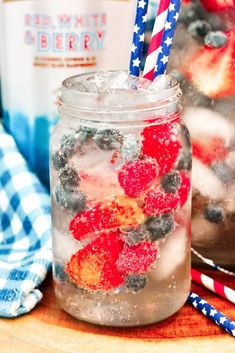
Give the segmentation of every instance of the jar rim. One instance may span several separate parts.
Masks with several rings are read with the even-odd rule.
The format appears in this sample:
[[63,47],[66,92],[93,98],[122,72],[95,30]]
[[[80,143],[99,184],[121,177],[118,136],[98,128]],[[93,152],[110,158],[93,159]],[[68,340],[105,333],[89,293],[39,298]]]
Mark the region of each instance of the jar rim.
[[[148,80],[134,76],[129,75],[127,71],[115,70],[102,71],[79,74],[65,79],[62,83],[60,103],[60,111],[61,115],[66,115],[72,117],[78,116],[78,113],[89,114],[95,113],[96,117],[91,119],[88,117],[85,119],[110,122],[119,121],[129,121],[134,119],[129,116],[135,114],[138,122],[143,119],[135,113],[144,114],[153,114],[158,115],[157,112],[163,116],[175,114],[180,111],[179,100],[181,93],[177,80],[173,77],[166,75],[162,75],[152,82]],[[104,82],[111,83],[108,87],[101,92],[96,90],[97,80],[104,79],[108,79]],[[115,74],[121,76],[125,86],[122,86],[122,81],[116,82],[113,86],[112,78],[116,78]],[[86,91],[92,84],[94,91]],[[167,87],[159,89],[163,84]],[[109,119],[109,115],[113,115]]]

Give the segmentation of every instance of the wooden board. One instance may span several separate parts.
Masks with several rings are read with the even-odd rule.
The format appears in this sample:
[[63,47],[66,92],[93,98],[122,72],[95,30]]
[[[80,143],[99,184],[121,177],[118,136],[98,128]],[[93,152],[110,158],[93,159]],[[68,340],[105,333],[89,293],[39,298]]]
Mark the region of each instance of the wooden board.
[[[16,319],[0,319],[0,353],[7,353],[79,353],[170,353],[174,352],[185,353],[235,353],[235,339],[226,333],[187,303],[180,311],[167,320],[163,322],[143,327],[129,328],[117,328],[101,327],[76,320],[59,308],[55,298],[50,275],[40,288],[44,296],[42,301],[31,313]],[[191,289],[228,316],[235,321],[235,306],[194,283]],[[235,289],[235,278],[230,277],[210,270],[204,272]]]

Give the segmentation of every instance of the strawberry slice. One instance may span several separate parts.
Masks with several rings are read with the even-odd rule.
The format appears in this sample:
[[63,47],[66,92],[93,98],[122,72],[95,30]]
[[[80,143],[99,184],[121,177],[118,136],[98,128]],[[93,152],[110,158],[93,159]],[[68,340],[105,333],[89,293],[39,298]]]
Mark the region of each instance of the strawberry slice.
[[214,137],[210,139],[208,139],[204,142],[206,143],[200,142],[195,139],[192,140],[192,148],[193,156],[197,158],[203,162],[204,164],[209,165],[213,162],[216,161],[220,161],[225,159],[228,153],[228,151],[226,147],[225,148],[225,143],[223,139],[218,137]]
[[206,46],[200,49],[187,61],[187,65],[185,70],[188,77],[197,88],[207,96],[211,98],[221,98],[235,94],[235,30],[232,30],[226,33],[228,40],[226,45],[222,48],[210,48]]
[[81,287],[92,290],[110,290],[116,288],[124,282],[124,279],[117,269],[116,262],[123,248],[123,243],[120,237],[120,232],[110,232],[109,234],[101,233],[99,237],[80,250],[72,256],[66,267],[66,270],[72,280]]
[[103,230],[107,230],[119,227],[121,228],[138,226],[140,224],[145,220],[145,216],[134,200],[132,200],[126,196],[121,196],[111,201],[104,203],[98,203],[88,210],[78,213],[71,221],[69,226],[69,230],[73,237],[77,240],[82,240],[86,239],[88,233],[92,233]]
[[206,10],[210,12],[214,12],[223,11],[229,9],[234,6],[235,2],[234,0],[200,0],[201,2],[201,3]]

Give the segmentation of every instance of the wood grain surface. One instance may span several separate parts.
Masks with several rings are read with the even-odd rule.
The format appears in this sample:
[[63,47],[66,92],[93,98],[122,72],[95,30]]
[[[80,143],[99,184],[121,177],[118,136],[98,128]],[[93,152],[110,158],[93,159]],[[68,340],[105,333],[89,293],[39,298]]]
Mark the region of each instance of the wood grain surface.
[[[102,353],[169,353],[174,352],[185,353],[235,353],[235,339],[226,333],[211,321],[187,304],[177,313],[167,320],[159,323],[142,327],[124,328],[101,327],[76,320],[61,309],[56,302],[52,285],[50,274],[41,287],[43,298],[41,302],[31,313],[15,319],[0,319],[0,353]],[[192,284],[192,290],[194,291],[227,316],[235,321],[235,306],[196,284]],[[235,289],[235,278],[230,277],[213,271],[203,271],[209,275]]]

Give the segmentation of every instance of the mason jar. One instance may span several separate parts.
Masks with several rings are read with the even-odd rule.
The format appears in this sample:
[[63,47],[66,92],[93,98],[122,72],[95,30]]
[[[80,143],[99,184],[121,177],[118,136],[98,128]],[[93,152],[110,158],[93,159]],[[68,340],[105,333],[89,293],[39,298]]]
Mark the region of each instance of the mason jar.
[[[193,171],[192,184],[193,192],[192,215],[192,243],[194,248],[201,255],[212,260],[218,265],[235,266],[235,127],[235,5],[233,1],[202,0],[188,3],[183,5],[179,18],[173,51],[171,56],[169,72],[179,80],[184,96],[184,103],[185,109],[183,118],[190,132],[192,140],[193,162]],[[195,262],[202,262],[198,258],[194,258]]]
[[52,207],[53,249],[53,275],[56,296],[62,308],[76,318],[101,325],[122,326],[134,326],[152,323],[165,319],[180,309],[187,299],[190,288],[190,192],[191,152],[188,131],[181,122],[180,90],[175,79],[167,76],[159,77],[154,83],[130,76],[124,71],[85,74],[71,77],[63,81],[60,109],[60,120],[52,135],[51,142],[51,185]]

